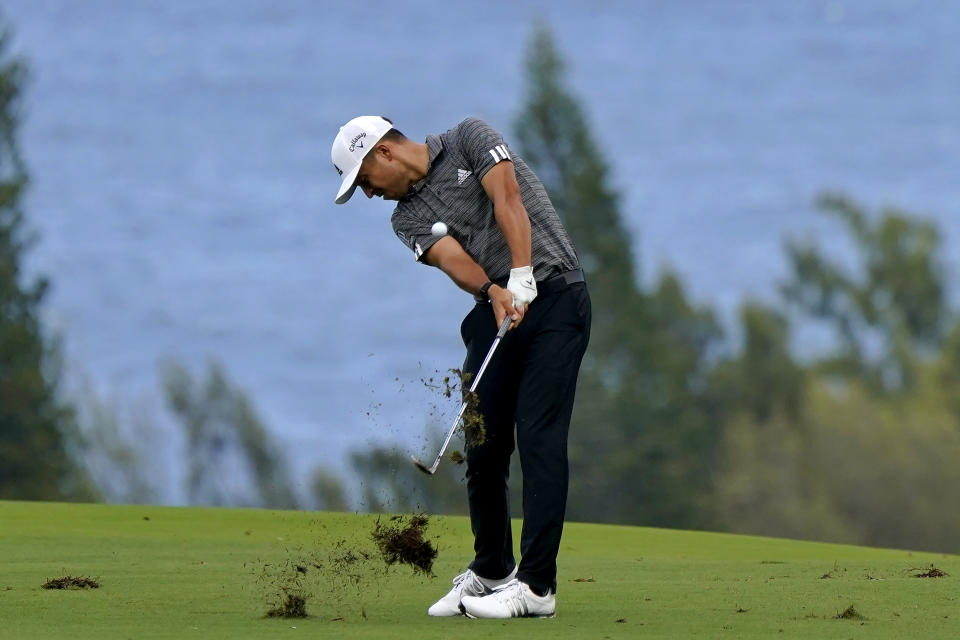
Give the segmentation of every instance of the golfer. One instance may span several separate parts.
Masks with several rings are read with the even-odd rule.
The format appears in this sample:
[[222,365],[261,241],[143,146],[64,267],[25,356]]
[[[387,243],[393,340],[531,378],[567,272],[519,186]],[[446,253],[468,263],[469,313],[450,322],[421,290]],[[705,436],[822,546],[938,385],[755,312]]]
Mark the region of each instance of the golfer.
[[[469,118],[443,134],[428,136],[423,144],[410,140],[396,130],[387,118],[363,115],[342,126],[333,143],[332,160],[342,180],[335,202],[345,203],[359,187],[368,198],[376,196],[398,202],[392,216],[393,231],[412,252],[416,260],[441,269],[455,284],[474,297],[476,304],[461,323],[461,334],[467,351],[463,371],[476,374],[504,318],[509,315],[513,322],[478,386],[479,409],[485,420],[486,437],[482,444],[467,447],[467,488],[475,557],[465,572],[454,578],[452,590],[428,609],[428,615],[483,618],[546,617],[556,615],[557,559],[564,521],[568,487],[567,441],[578,371],[590,336],[591,304],[576,252],[539,179],[494,129],[479,119]],[[523,474],[523,524],[519,565],[513,551],[508,488],[510,457],[515,447],[514,432]],[[430,232],[436,221],[446,224],[447,234],[437,237]]]

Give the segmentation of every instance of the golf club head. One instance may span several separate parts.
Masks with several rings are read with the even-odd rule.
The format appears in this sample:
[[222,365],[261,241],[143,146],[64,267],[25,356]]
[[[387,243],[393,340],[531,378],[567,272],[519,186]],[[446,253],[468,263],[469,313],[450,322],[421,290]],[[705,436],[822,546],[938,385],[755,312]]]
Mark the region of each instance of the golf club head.
[[411,456],[411,459],[417,468],[423,472],[429,475],[433,475],[435,473],[436,467],[431,468],[427,466],[423,463],[415,456]]

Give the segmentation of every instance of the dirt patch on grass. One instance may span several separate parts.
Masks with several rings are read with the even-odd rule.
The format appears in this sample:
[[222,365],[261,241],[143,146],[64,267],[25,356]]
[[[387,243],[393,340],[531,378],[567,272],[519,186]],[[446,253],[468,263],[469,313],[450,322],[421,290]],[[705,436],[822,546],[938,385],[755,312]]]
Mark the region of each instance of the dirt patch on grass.
[[282,618],[307,618],[306,604],[307,598],[305,594],[299,593],[287,593],[285,598],[280,605],[268,610],[264,617],[271,618],[279,617]]
[[407,518],[400,516],[393,516],[388,523],[383,523],[378,519],[371,535],[378,547],[383,559],[388,566],[398,563],[411,565],[414,570],[429,576],[433,575],[432,568],[433,562],[437,555],[437,551],[430,542],[424,538],[424,532],[429,523],[429,518],[424,514],[415,514]]
[[836,562],[832,569],[820,576],[820,579],[829,579],[834,578],[836,573],[841,572],[846,572],[846,568],[840,568]]
[[929,568],[925,570],[916,569],[916,568],[908,570],[911,571],[919,571],[919,573],[915,573],[912,577],[921,578],[936,578],[947,577],[949,574],[937,568],[931,564]]
[[65,576],[59,578],[49,579],[43,584],[41,588],[46,589],[56,589],[60,590],[67,589],[96,589],[101,587],[99,580],[88,577],[81,577]]
[[852,603],[847,609],[841,612],[834,616],[834,619],[853,620],[866,620],[866,617],[861,614],[855,607]]

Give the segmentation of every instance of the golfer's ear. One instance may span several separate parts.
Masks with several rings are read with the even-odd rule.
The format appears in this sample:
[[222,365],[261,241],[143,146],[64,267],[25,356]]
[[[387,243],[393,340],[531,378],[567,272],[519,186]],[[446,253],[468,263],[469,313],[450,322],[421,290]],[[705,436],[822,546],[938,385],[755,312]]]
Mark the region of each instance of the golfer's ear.
[[382,142],[379,142],[374,149],[375,153],[380,156],[385,160],[389,160],[392,159],[392,151],[389,145]]

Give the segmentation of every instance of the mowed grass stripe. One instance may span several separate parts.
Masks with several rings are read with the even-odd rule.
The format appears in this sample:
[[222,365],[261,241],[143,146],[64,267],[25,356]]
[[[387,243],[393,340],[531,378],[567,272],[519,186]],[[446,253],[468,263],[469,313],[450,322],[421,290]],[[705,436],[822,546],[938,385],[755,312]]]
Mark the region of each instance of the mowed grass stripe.
[[[384,566],[371,539],[377,515],[254,510],[0,502],[0,638],[245,638],[298,637],[387,638],[494,638],[516,633],[528,638],[960,638],[960,563],[957,556],[711,533],[568,523],[560,559],[558,617],[551,620],[481,621],[427,618],[425,609],[449,588],[449,579],[467,564],[472,544],[466,518],[432,518],[426,534],[439,551],[433,578],[414,573],[409,566]],[[266,618],[269,597],[280,593],[291,575],[300,575],[310,617],[303,619]],[[97,578],[99,590],[41,590],[47,579],[66,576]],[[950,575],[940,578],[911,577],[933,565]],[[859,617],[835,618],[852,606]]]

